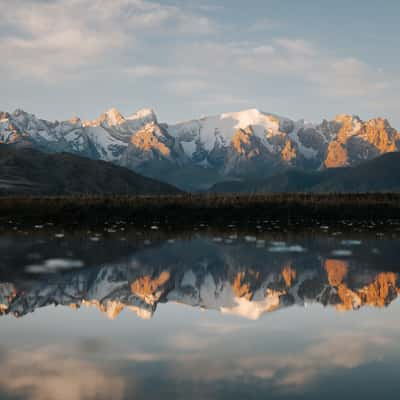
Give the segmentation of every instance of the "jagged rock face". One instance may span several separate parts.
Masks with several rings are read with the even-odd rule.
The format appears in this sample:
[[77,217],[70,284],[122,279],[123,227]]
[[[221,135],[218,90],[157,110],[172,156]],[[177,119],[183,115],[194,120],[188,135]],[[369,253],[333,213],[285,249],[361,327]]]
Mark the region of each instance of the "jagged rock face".
[[[324,127],[321,128],[321,130],[316,130],[318,129],[308,127],[304,129],[300,129],[297,135],[301,144],[308,149],[312,149],[317,152],[318,156],[322,157],[326,149],[327,141],[327,137],[330,137],[332,134],[330,130],[323,131]],[[326,135],[320,133],[325,131]]]
[[[225,164],[225,160],[227,156],[228,148],[225,140],[221,135],[217,135],[214,146],[211,151],[208,152],[202,148],[201,142],[198,142],[197,145],[209,164],[217,168],[221,168]],[[195,160],[193,153],[192,159]]]
[[123,154],[120,160],[120,165],[127,167],[131,169],[141,171],[141,167],[148,166],[150,173],[152,166],[155,167],[157,162],[166,163],[170,165],[180,165],[186,161],[184,153],[180,144],[162,127],[156,123],[153,122],[146,125],[131,137],[131,142]]
[[329,168],[333,168],[345,166],[348,166],[348,153],[345,145],[336,141],[334,141],[329,144],[327,151],[327,154],[324,163],[325,167]]
[[16,295],[16,290],[13,284],[9,283],[0,283],[0,314],[8,309],[11,303],[15,297]]
[[244,298],[249,301],[253,298],[255,290],[260,279],[260,273],[256,271],[250,271],[242,272],[237,273],[235,278],[233,279],[232,288],[235,295],[239,298]]
[[369,282],[357,289],[349,287],[348,281],[349,267],[348,262],[340,260],[326,260],[325,264],[325,268],[327,272],[329,284],[336,289],[338,300],[336,306],[337,309],[342,311],[351,310],[366,305],[374,307],[384,307],[391,303],[400,293],[400,289],[398,286],[398,278],[397,274],[390,272],[386,272],[378,273],[373,281]]
[[204,309],[211,309],[252,319],[258,319],[262,314],[296,304],[301,306],[308,302],[315,302],[344,311],[358,309],[364,306],[385,307],[395,300],[400,294],[399,275],[393,272],[383,272],[354,265],[350,261],[330,258],[307,257],[301,262],[296,259],[295,265],[291,262],[273,260],[267,267],[243,265],[243,258],[238,262],[228,254],[222,253],[205,261],[204,255],[195,256],[186,264],[181,262],[177,263],[175,259],[163,266],[155,267],[151,260],[141,262],[137,260],[132,264],[108,266],[78,270],[52,277],[46,276],[33,283],[19,287],[18,283],[0,283],[0,314],[12,314],[22,316],[40,307],[56,304],[78,308],[82,306],[94,306],[112,319],[125,309],[133,311],[141,318],[150,318],[156,310],[159,303],[166,302],[174,302]]
[[170,283],[171,275],[169,271],[162,271],[160,274],[154,277],[147,275],[138,278],[131,283],[131,291],[140,298],[144,301],[154,303],[158,301],[166,290]]
[[224,170],[225,174],[235,175],[248,174],[251,170],[264,168],[273,162],[273,156],[257,136],[255,136],[251,127],[243,129],[238,129],[235,133],[226,154],[224,165],[225,165]]
[[324,163],[326,167],[331,168],[356,165],[363,161],[371,159],[388,152],[398,151],[400,149],[398,141],[398,132],[390,126],[387,120],[378,118],[365,122],[361,121],[359,117],[344,115],[340,115],[336,119],[340,126],[335,138],[329,143]]
[[289,139],[287,141],[286,139],[285,145],[282,151],[281,152],[281,156],[283,160],[290,164],[297,158],[297,150],[293,142]]
[[[160,179],[165,179],[167,175],[175,175],[173,183],[185,189],[184,181],[190,179],[194,188],[203,170],[217,181],[231,177],[252,178],[272,175],[289,166],[307,170],[315,170],[345,166],[353,166],[387,152],[400,150],[400,134],[384,119],[375,119],[365,122],[356,116],[340,115],[333,120],[315,124],[302,121],[295,121],[253,109],[207,117],[174,125],[160,124],[153,110],[143,109],[125,118],[118,110],[112,108],[93,121],[82,121],[76,118],[61,122],[51,122],[42,120],[21,110],[0,113],[0,142],[16,146],[29,146],[48,152],[69,152],[95,159],[110,161]],[[189,170],[194,176],[187,176]]]

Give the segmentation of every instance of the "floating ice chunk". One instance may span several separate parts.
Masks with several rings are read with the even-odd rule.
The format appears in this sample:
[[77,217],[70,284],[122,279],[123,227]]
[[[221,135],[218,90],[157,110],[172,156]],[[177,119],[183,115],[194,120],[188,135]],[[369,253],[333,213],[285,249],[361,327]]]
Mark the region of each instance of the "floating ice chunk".
[[269,252],[273,252],[292,253],[301,253],[306,251],[306,249],[300,245],[274,245],[276,246],[269,247],[268,250]]
[[44,266],[42,265],[29,265],[25,267],[25,270],[26,272],[35,274],[44,273],[48,272]]
[[75,268],[79,268],[83,266],[84,265],[82,261],[81,260],[67,259],[49,259],[45,261],[45,266],[50,269],[62,269]]
[[30,273],[52,273],[63,270],[75,268],[80,268],[84,266],[84,264],[81,260],[67,259],[48,259],[42,264],[30,265],[25,268],[26,271]]
[[272,241],[270,242],[271,246],[285,246],[286,244],[286,242],[282,241]]
[[357,246],[362,244],[362,241],[358,240],[342,240],[341,243],[342,245],[347,246]]
[[342,257],[350,256],[352,255],[352,251],[347,249],[339,249],[332,251],[332,255]]

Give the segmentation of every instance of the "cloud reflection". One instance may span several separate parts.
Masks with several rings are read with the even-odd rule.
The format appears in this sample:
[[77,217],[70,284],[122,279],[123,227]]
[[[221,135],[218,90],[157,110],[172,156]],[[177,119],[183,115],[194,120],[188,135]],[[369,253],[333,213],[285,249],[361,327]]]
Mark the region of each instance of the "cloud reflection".
[[48,346],[29,351],[17,350],[5,351],[2,356],[2,372],[0,376],[0,392],[6,393],[33,400],[70,400],[113,399],[118,400],[123,398],[124,390],[124,379],[100,366],[95,362],[72,357],[66,353],[64,348],[56,346]]

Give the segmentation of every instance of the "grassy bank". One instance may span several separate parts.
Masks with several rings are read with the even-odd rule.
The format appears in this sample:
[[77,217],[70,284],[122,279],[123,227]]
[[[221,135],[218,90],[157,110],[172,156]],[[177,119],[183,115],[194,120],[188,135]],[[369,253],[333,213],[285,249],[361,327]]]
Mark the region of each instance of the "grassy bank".
[[186,225],[203,222],[213,226],[233,223],[244,224],[250,221],[272,218],[290,222],[298,219],[327,221],[371,219],[400,219],[400,194],[378,194],[282,194],[260,195],[187,195],[165,196],[92,196],[54,197],[0,197],[0,214],[2,220],[40,221],[44,219],[63,224],[90,223],[101,223],[108,220],[118,220],[133,221],[139,224],[154,223],[176,225]]

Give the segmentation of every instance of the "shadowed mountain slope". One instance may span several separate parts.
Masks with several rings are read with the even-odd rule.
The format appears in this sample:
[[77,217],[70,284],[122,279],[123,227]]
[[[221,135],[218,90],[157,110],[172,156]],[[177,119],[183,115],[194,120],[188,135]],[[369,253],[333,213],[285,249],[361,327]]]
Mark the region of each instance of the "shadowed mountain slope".
[[400,152],[394,152],[385,154],[377,158],[355,167],[339,168],[332,168],[317,172],[309,172],[298,170],[289,170],[263,180],[232,181],[222,182],[215,185],[209,190],[212,192],[231,193],[254,192],[396,192],[400,191]]
[[137,174],[125,168],[117,166],[107,162],[94,160],[66,153],[47,154],[30,148],[24,148],[18,149],[12,146],[0,145],[0,195],[16,195],[20,194],[39,195],[93,194],[172,194],[181,193],[175,187]]

